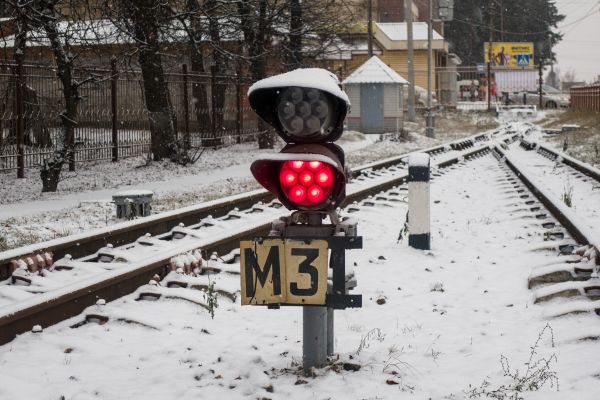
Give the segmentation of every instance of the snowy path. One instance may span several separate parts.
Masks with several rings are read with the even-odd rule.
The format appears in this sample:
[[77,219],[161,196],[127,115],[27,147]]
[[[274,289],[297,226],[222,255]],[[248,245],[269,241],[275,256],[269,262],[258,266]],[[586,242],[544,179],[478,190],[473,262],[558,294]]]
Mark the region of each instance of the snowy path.
[[[523,372],[532,346],[548,322],[552,326],[556,348],[551,346],[548,329],[540,340],[537,357],[558,357],[550,366],[559,379],[560,393],[547,385],[540,392],[524,393],[527,399],[563,398],[596,399],[600,389],[600,368],[596,362],[597,341],[577,342],[578,335],[598,331],[598,317],[590,313],[546,320],[547,311],[566,302],[558,299],[541,306],[533,305],[532,292],[527,289],[527,278],[532,268],[558,261],[556,250],[539,250],[556,244],[543,241],[543,229],[515,190],[506,181],[506,170],[490,155],[444,171],[432,184],[432,251],[421,253],[396,240],[406,214],[406,203],[376,199],[374,206],[362,206],[354,216],[359,219],[359,233],[365,238],[364,249],[347,253],[347,265],[354,265],[359,285],[354,292],[363,294],[363,308],[336,312],[336,350],[341,361],[361,364],[360,372],[345,371],[335,366],[321,370],[316,378],[305,378],[297,372],[301,360],[302,314],[300,308],[286,307],[276,311],[252,306],[242,307],[221,296],[214,320],[192,300],[202,303],[202,296],[193,290],[158,288],[184,300],[135,301],[135,294],[103,306],[93,306],[89,310],[112,317],[106,325],[88,324],[73,330],[69,326],[81,320],[80,316],[45,330],[42,334],[26,333],[0,349],[0,399],[28,398],[103,399],[141,398],[150,399],[237,399],[258,398],[281,399],[390,399],[405,398],[462,399],[470,384],[477,387],[486,379],[492,389],[511,382],[502,372],[500,357],[505,356],[513,369]],[[239,286],[238,277],[222,274],[216,276],[216,287],[234,292]],[[188,278],[206,284],[206,277]]]
[[[89,189],[67,194],[48,194],[49,199],[41,199],[30,201],[22,201],[10,204],[0,204],[0,220],[50,212],[70,208],[76,208],[82,203],[91,202],[100,203],[112,201],[112,195],[118,191],[143,189],[153,191],[156,196],[174,192],[195,191],[212,184],[230,181],[237,179],[250,177],[249,167],[252,160],[252,153],[256,154],[259,150],[252,148],[249,152],[239,148],[217,150],[205,157],[220,159],[225,164],[223,158],[230,159],[237,157],[242,152],[241,163],[223,167],[212,164],[209,168],[196,172],[196,168],[191,168],[189,174],[178,176],[169,176],[168,172],[156,177],[150,169],[147,176],[139,182],[134,184],[121,184],[117,186],[98,190]],[[356,141],[343,142],[343,149],[348,152],[357,151],[372,144],[374,140],[372,136]],[[96,178],[92,175],[94,171],[82,170],[80,180],[87,181],[90,189]],[[111,163],[101,166],[104,168],[117,169],[122,167]],[[142,174],[146,171],[142,168],[135,172]],[[97,174],[103,174],[102,169]],[[128,163],[132,160],[124,160]]]
[[60,210],[67,208],[76,208],[80,203],[91,202],[112,202],[112,195],[119,191],[140,189],[153,191],[157,195],[171,192],[175,189],[191,191],[202,186],[235,178],[249,176],[249,164],[245,163],[220,169],[216,169],[200,174],[173,177],[168,180],[149,181],[132,185],[126,185],[115,188],[81,192],[68,194],[56,199],[40,200],[0,205],[0,220]]

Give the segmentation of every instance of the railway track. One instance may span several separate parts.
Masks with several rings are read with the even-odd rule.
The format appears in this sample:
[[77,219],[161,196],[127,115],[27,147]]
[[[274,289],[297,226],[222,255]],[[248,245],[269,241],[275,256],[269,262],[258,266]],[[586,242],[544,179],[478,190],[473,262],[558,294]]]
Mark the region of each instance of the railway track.
[[[5,252],[0,254],[0,263],[5,281],[0,287],[0,344],[10,341],[18,334],[30,330],[34,326],[46,327],[73,316],[100,299],[109,301],[132,292],[156,277],[163,277],[171,270],[196,270],[200,273],[212,271],[212,266],[198,266],[202,259],[216,261],[214,254],[225,254],[238,247],[240,240],[268,234],[272,220],[283,214],[280,203],[272,200],[270,193],[259,190],[254,192],[158,215],[73,237],[51,241]],[[348,194],[344,206],[357,202],[406,182],[407,176],[405,161],[409,155],[403,155],[363,166],[352,171],[354,181],[348,188]],[[489,136],[505,132],[498,131],[490,134],[481,134],[424,150],[432,156],[434,167],[444,168],[489,149]],[[222,266],[214,269],[221,272]]]
[[[182,218],[189,218],[195,212],[206,216],[198,222],[187,226],[181,223],[164,233],[152,235],[147,232],[121,246],[107,245],[83,257],[65,256],[53,263],[53,273],[43,269],[31,272],[22,261],[10,278],[11,285],[0,285],[0,328],[0,343],[6,343],[20,333],[28,331],[34,326],[49,326],[77,314],[100,299],[109,301],[132,292],[151,281],[156,282],[171,272],[196,272],[201,274],[224,271],[235,272],[229,265],[236,260],[233,256],[219,258],[216,254],[226,254],[237,247],[240,240],[267,234],[272,220],[283,214],[277,201],[261,202],[268,199],[263,191],[256,191],[247,196],[238,196],[217,204],[218,212],[225,215],[217,218],[208,216],[210,205],[184,210]],[[522,136],[507,127],[497,142],[489,140],[486,134],[426,150],[433,156],[434,177],[443,175],[443,168],[454,167],[465,158],[475,157],[493,150],[542,204],[529,207],[531,212],[544,208],[549,211],[535,217],[544,220],[547,238],[572,238],[573,242],[559,248],[571,261],[549,271],[543,269],[533,272],[529,284],[532,288],[550,283],[558,284],[554,289],[545,288],[535,297],[543,301],[561,295],[585,295],[594,299],[600,289],[593,278],[598,246],[589,232],[582,233],[574,215],[562,207],[557,200],[533,184],[527,173],[517,168],[508,153]],[[374,195],[393,189],[406,182],[405,155],[361,167],[353,172],[354,182],[349,188],[345,205],[349,211],[356,211],[356,207],[347,207],[365,200],[372,205],[389,198]],[[61,250],[52,249],[46,244],[36,247],[53,250],[58,254],[74,245],[77,239],[60,242]],[[173,224],[176,218],[173,212],[166,216],[156,216],[163,226]],[[144,221],[140,224],[132,223],[132,232],[140,233],[153,221]],[[524,190],[513,177],[506,182],[515,187],[520,199]],[[251,203],[251,199],[259,199],[242,211],[226,208]],[[186,282],[169,280],[167,286],[187,287]],[[121,227],[115,235],[125,241],[126,227]],[[401,200],[404,188],[397,189],[391,196]],[[218,289],[230,297],[235,296],[235,290]],[[101,234],[91,234],[89,243],[99,239]],[[587,310],[600,308],[595,304],[586,304]],[[552,230],[564,226],[567,233]],[[578,163],[578,172],[587,167]],[[585,176],[594,176],[593,168]],[[569,254],[577,249],[579,254]],[[533,198],[525,203],[533,204]],[[208,284],[200,285],[205,290]],[[85,247],[80,243],[78,249]]]
[[[593,349],[600,333],[596,315],[600,307],[595,287],[594,232],[577,219],[557,193],[535,179],[542,156],[521,149],[519,138],[513,131],[504,133],[458,153],[436,155],[432,172],[432,223],[434,238],[432,252],[416,252],[393,244],[406,212],[406,169],[394,164],[377,170],[365,169],[348,190],[349,200],[342,215],[356,217],[367,241],[364,252],[350,252],[348,262],[355,265],[359,287],[365,299],[364,309],[345,313],[339,328],[343,354],[352,352],[347,343],[353,337],[363,338],[377,326],[391,339],[374,336],[363,356],[353,352],[353,361],[377,366],[367,371],[370,386],[348,378],[344,384],[361,399],[374,391],[388,399],[398,393],[389,382],[376,387],[378,362],[390,371],[383,379],[409,383],[401,389],[442,399],[448,392],[419,391],[418,380],[389,362],[395,337],[409,346],[400,352],[402,358],[428,375],[433,372],[443,381],[448,366],[457,383],[443,387],[457,397],[472,377],[484,374],[486,381],[493,380],[492,370],[476,370],[498,356],[493,350],[502,336],[520,351],[495,349],[512,360],[522,349],[529,350],[531,335],[540,332],[531,327],[550,321],[559,340],[555,345],[561,361],[561,387],[591,395],[598,386],[593,367]],[[240,231],[260,224],[262,217],[273,218],[283,211],[273,203],[265,203],[210,222],[216,225],[206,236],[193,238],[194,226],[178,227],[166,235],[179,236],[180,245],[169,259],[157,254],[127,265],[128,272],[156,264],[131,294],[109,303],[109,296],[94,294],[84,312],[40,334],[23,335],[3,354],[6,366],[13,366],[25,354],[38,361],[38,370],[63,389],[73,385],[84,394],[91,376],[108,376],[108,370],[126,365],[148,371],[163,367],[172,374],[185,374],[189,367],[197,390],[210,391],[220,397],[259,397],[271,383],[279,394],[299,384],[287,352],[299,351],[292,332],[299,329],[294,311],[272,311],[257,307],[239,308],[236,298],[239,287],[239,266],[235,251],[223,257],[193,253],[217,241],[228,241],[235,223]],[[44,352],[48,346],[57,350],[58,358],[73,359],[73,379],[63,383],[55,380],[71,366],[55,366],[50,358],[48,366],[33,355]],[[152,384],[153,391],[192,396],[194,388],[182,393],[169,386],[172,381],[139,375],[140,386]],[[91,265],[101,257],[127,256],[118,246],[87,257]],[[331,380],[309,380],[310,391],[326,395]],[[152,247],[139,242],[157,242],[159,237],[145,237],[133,245],[148,250]],[[120,381],[108,379],[116,387],[113,398],[124,395]],[[112,387],[89,388],[109,398]],[[207,316],[214,308],[214,298],[220,303],[214,321]],[[415,347],[429,363],[420,362],[410,349]],[[57,261],[74,267],[85,260]],[[93,368],[93,375],[89,375],[83,356]],[[108,271],[117,283],[119,270]],[[523,162],[523,157],[533,157],[532,165]],[[185,274],[194,268],[203,274]],[[529,289],[522,287],[527,278]]]
[[[529,278],[529,287],[534,289],[534,298],[536,303],[544,303],[557,298],[569,298],[574,299],[552,313],[553,316],[591,312],[600,315],[600,234],[598,230],[600,223],[600,213],[597,206],[600,202],[600,176],[597,169],[538,143],[525,139],[520,142],[520,148],[495,146],[494,150],[504,161],[511,170],[553,216],[558,223],[548,222],[549,229],[554,229],[560,224],[575,242],[575,247],[567,246],[565,260],[533,269]],[[561,182],[566,180],[568,187],[561,187]],[[578,193],[574,197],[573,186]]]

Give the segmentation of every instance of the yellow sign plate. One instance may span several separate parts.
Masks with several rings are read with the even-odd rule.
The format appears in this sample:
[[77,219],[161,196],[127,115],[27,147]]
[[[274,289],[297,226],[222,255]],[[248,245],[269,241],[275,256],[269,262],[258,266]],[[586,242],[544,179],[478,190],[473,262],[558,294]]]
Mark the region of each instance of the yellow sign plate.
[[326,301],[328,258],[328,251],[327,240],[308,240],[304,241],[285,239],[269,239],[261,242],[249,241],[240,242],[241,290],[241,305],[291,304],[324,305]]

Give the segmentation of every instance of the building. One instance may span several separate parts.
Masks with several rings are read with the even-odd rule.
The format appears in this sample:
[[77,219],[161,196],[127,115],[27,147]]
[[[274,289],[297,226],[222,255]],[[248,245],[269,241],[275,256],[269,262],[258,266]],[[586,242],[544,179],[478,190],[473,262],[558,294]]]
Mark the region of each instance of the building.
[[[382,62],[404,77],[408,75],[407,26],[404,22],[393,22],[391,23],[375,23],[373,31],[373,54],[378,56]],[[365,36],[355,36],[343,38],[337,52],[333,51],[327,53],[322,60],[326,67],[343,77],[347,76],[368,60],[368,44]],[[413,22],[413,37],[415,84],[423,88],[427,88],[427,22]],[[448,63],[448,44],[440,33],[434,30],[432,43],[434,68],[445,67]],[[434,73],[434,87],[437,87],[437,79]]]
[[348,129],[377,134],[392,132],[399,133],[403,127],[403,110],[404,88],[408,83],[405,79],[388,66],[377,56],[373,56],[346,78],[342,83],[352,105],[346,120]]

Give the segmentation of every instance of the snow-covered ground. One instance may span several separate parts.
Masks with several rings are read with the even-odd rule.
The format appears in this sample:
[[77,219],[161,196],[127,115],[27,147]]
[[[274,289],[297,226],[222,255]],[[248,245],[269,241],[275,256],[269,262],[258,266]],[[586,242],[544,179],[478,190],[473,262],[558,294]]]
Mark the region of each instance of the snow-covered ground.
[[[201,291],[145,285],[133,295],[87,310],[111,318],[105,325],[91,323],[75,328],[69,327],[83,319],[82,315],[37,333],[27,333],[0,348],[0,399],[32,398],[55,399],[112,399],[133,398],[156,399],[379,399],[414,398],[451,399],[476,398],[471,390],[515,394],[510,391],[523,376],[539,386],[543,378],[549,378],[539,390],[517,393],[527,399],[596,399],[600,390],[600,368],[597,362],[597,341],[578,339],[600,335],[598,317],[592,313],[550,318],[568,300],[556,299],[542,305],[534,304],[532,293],[527,287],[527,278],[534,268],[567,261],[555,250],[558,243],[544,241],[544,229],[506,178],[509,171],[490,155],[450,168],[432,181],[432,251],[418,251],[407,247],[406,241],[398,242],[399,233],[405,221],[407,205],[389,193],[386,200],[373,200],[353,214],[359,221],[359,232],[364,238],[364,249],[347,252],[347,266],[353,266],[359,283],[355,292],[363,294],[363,308],[336,312],[336,355],[327,368],[316,371],[315,377],[305,377],[300,370],[302,351],[302,313],[299,307],[283,307],[278,311],[255,306],[241,306],[222,295],[212,320],[207,310],[195,303],[208,304]],[[210,277],[216,288],[233,293],[239,289],[239,277],[224,273]],[[159,301],[135,301],[139,294],[150,290],[164,294]],[[174,272],[166,280],[184,279],[193,284],[208,284],[207,276],[178,278]],[[217,266],[236,271],[237,265],[225,266],[214,260]],[[354,364],[360,371],[350,371]]]

